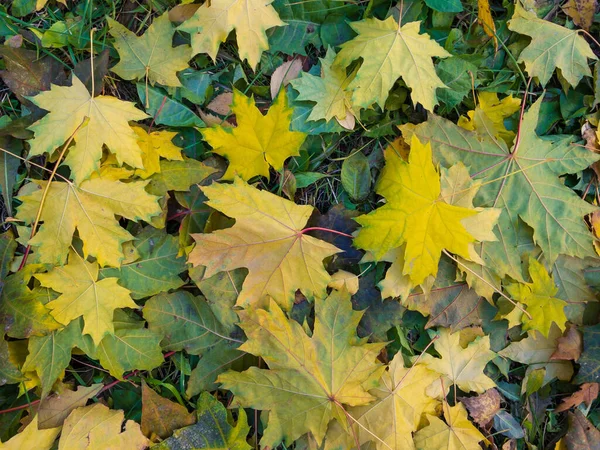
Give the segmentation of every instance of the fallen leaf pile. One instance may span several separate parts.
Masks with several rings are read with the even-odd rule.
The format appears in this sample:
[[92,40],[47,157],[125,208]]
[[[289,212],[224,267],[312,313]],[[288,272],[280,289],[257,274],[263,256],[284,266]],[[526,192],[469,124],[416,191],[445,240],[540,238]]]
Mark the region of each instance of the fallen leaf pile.
[[600,74],[600,9],[596,1],[401,0],[397,3],[338,1],[235,0],[135,2],[114,1],[14,0],[0,4],[0,331],[0,449],[291,449],[356,450],[597,449],[600,438],[600,243]]

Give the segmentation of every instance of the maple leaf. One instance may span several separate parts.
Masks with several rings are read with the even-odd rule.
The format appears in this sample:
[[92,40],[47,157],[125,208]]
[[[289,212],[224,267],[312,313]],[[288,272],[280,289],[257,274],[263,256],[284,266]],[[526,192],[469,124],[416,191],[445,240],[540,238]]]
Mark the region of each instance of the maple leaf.
[[125,413],[121,410],[112,410],[100,403],[92,405],[75,409],[66,420],[63,426],[58,448],[59,450],[76,449],[89,450],[103,448],[126,448],[132,450],[142,450],[147,448],[149,441],[143,436],[139,424],[129,419],[125,424],[124,431],[121,431]]
[[566,329],[567,318],[564,310],[568,303],[555,297],[559,289],[555,285],[553,278],[549,275],[543,265],[535,259],[531,258],[529,262],[529,271],[532,281],[531,283],[508,284],[505,289],[512,298],[525,304],[527,312],[533,317],[530,318],[523,313],[521,320],[523,324],[523,331],[536,330],[540,332],[547,337],[553,322],[563,331]]
[[268,425],[261,440],[261,445],[274,448],[282,440],[287,445],[307,432],[311,432],[319,444],[323,439],[329,423],[334,417],[343,424],[347,420],[343,405],[356,406],[367,404],[376,398],[367,391],[375,387],[383,369],[376,361],[377,355],[384,344],[368,344],[357,338],[355,330],[361,318],[361,313],[353,311],[349,293],[335,291],[327,299],[315,301],[315,322],[313,334],[309,338],[299,323],[288,319],[276,303],[271,300],[269,310],[251,309],[240,312],[240,325],[249,339],[239,349],[262,358],[270,369],[251,368],[241,373],[230,371],[217,378],[223,388],[231,390],[235,394],[237,403],[243,406],[269,411]]
[[479,132],[484,135],[488,134],[503,139],[507,144],[511,143],[515,135],[514,132],[507,130],[504,124],[504,120],[512,115],[520,109],[520,101],[510,95],[499,101],[497,93],[489,92],[478,92],[478,98],[479,102],[475,110],[467,112],[467,117],[461,116],[458,121],[458,126],[467,130]]
[[[494,381],[484,374],[483,370],[489,361],[496,357],[496,353],[490,350],[490,336],[478,337],[464,348],[460,344],[460,333],[451,333],[450,329],[442,328],[437,331],[438,338],[432,344],[441,358],[435,358],[428,354],[423,354],[421,359],[428,368],[442,375],[445,379],[444,388],[448,389],[451,385],[455,385],[463,391],[482,393],[491,388],[495,387]],[[442,385],[438,379],[430,388],[430,393],[440,392]]]
[[139,37],[118,22],[108,16],[109,32],[115,39],[113,46],[119,54],[120,62],[110,69],[125,80],[131,80],[145,78],[153,85],[157,83],[167,86],[182,86],[176,73],[187,68],[189,59],[191,59],[191,48],[187,45],[172,46],[173,37],[175,29],[170,22],[167,11],[160,16],[154,19],[143,35]]
[[143,434],[148,437],[155,435],[163,439],[171,436],[174,430],[190,425],[195,423],[196,419],[193,413],[189,413],[186,407],[163,397],[157,393],[143,381],[142,384],[142,412],[141,429]]
[[178,132],[160,131],[148,132],[144,129],[138,126],[133,126],[132,128],[138,136],[138,144],[142,152],[142,159],[143,169],[137,169],[135,172],[136,175],[143,179],[147,178],[156,173],[161,172],[160,157],[170,160],[175,160],[182,161],[181,149],[171,142]]
[[248,450],[252,448],[245,440],[250,430],[244,408],[238,408],[238,419],[236,424],[234,425],[225,407],[208,392],[202,392],[197,403],[197,423],[175,431],[171,437],[153,447],[156,450],[165,450],[191,448],[198,449],[204,448],[209,449]]
[[205,3],[197,9],[193,16],[180,25],[177,29],[191,34],[191,39],[193,54],[208,53],[213,60],[215,60],[220,44],[226,40],[230,32],[235,29],[240,59],[246,59],[254,71],[263,52],[269,48],[268,40],[265,31],[270,28],[287,25],[279,17],[278,13],[271,5],[272,0],[263,1],[257,0],[212,0],[211,2]]
[[[390,363],[388,371],[384,372],[380,381],[380,386],[369,391],[376,399],[372,404],[350,408],[348,412],[357,423],[354,427],[361,444],[371,441],[375,443],[378,450],[408,448],[412,447],[412,432],[417,430],[423,414],[435,414],[439,400],[429,397],[425,392],[428,386],[439,379],[439,375],[435,372],[430,370],[423,364],[417,364],[409,368],[405,368],[402,355],[399,351]],[[352,446],[351,437],[347,434],[349,440],[348,444]]]
[[[477,251],[487,267],[498,276],[502,277],[507,274],[517,281],[523,281],[519,245],[523,227],[519,218],[532,227],[535,243],[540,246],[548,263],[553,264],[560,254],[582,257],[593,256],[593,237],[582,217],[596,210],[593,206],[584,201],[558,179],[559,175],[577,172],[586,168],[600,158],[591,152],[573,145],[571,137],[539,138],[535,132],[538,120],[542,97],[525,113],[521,128],[521,141],[509,150],[504,141],[467,131],[438,116],[430,115],[428,121],[416,126],[413,131],[422,141],[431,143],[435,160],[448,167],[460,160],[469,167],[474,179],[483,182],[474,201],[476,206],[502,208],[496,231],[497,242],[480,243]],[[498,282],[492,278],[491,283]]]
[[[530,331],[527,337],[517,342],[513,342],[508,346],[498,353],[499,355],[527,365],[526,376],[536,370],[540,369],[544,369],[543,386],[556,378],[566,381],[570,380],[573,374],[573,367],[570,361],[551,360],[551,356],[556,350],[558,346],[558,339],[562,336],[562,332],[556,324],[552,324],[548,336],[544,336],[538,331],[534,330]],[[523,393],[527,383],[523,382]]]
[[441,190],[440,178],[431,159],[431,148],[429,144],[423,145],[417,138],[413,137],[408,163],[404,161],[394,152],[385,151],[386,165],[377,184],[376,192],[386,198],[387,203],[368,215],[361,216],[356,219],[362,226],[355,240],[355,246],[374,252],[375,258],[380,258],[391,249],[406,244],[403,273],[409,275],[413,284],[420,284],[430,275],[436,275],[441,252],[446,249],[461,256],[466,259],[470,259],[469,245],[476,241],[474,236],[465,229],[464,220],[477,215],[479,211],[449,204],[440,196]]
[[0,448],[3,450],[21,450],[29,448],[39,450],[50,450],[53,446],[55,440],[61,431],[61,427],[50,428],[43,430],[39,429],[38,424],[38,415],[36,415],[23,430],[4,443],[0,443]]
[[34,273],[43,269],[41,265],[29,264],[19,271],[3,279],[2,293],[0,299],[0,323],[4,332],[10,337],[22,339],[32,336],[42,336],[62,326],[54,319],[45,305],[56,296],[48,289],[37,286],[30,290],[28,285]]
[[428,417],[429,425],[416,432],[414,440],[417,450],[478,450],[482,447],[478,444],[485,438],[468,419],[466,409],[462,403],[458,403],[454,406],[445,405],[444,412],[445,423],[437,417],[429,415]]
[[75,320],[66,327],[59,330],[55,330],[44,336],[39,337],[35,336],[30,338],[27,349],[28,353],[22,368],[22,372],[34,372],[39,378],[42,389],[42,397],[46,397],[50,392],[55,382],[64,375],[64,371],[67,367],[71,359],[71,352],[74,347],[82,347],[82,329],[80,320]]
[[361,57],[363,61],[356,75],[347,88],[353,92],[352,103],[361,108],[366,108],[376,103],[383,109],[390,90],[400,75],[403,80],[412,91],[411,95],[414,103],[418,103],[431,112],[437,103],[436,88],[447,88],[436,74],[431,57],[447,57],[451,55],[427,35],[420,33],[420,22],[410,22],[401,27],[391,15],[384,21],[372,18],[363,21],[350,23],[350,27],[359,35],[343,44],[333,64],[345,67]]
[[46,306],[57,321],[65,325],[79,317],[83,317],[85,325],[82,332],[91,336],[97,346],[105,335],[114,332],[113,321],[113,313],[115,309],[127,307],[136,308],[137,306],[130,296],[130,291],[117,284],[118,278],[105,278],[98,281],[99,267],[96,262],[90,263],[85,260],[75,252],[71,250],[67,265],[60,267],[56,267],[47,273],[34,275],[42,285],[62,294],[56,299],[49,302]]
[[65,420],[74,409],[85,406],[88,400],[97,395],[104,385],[101,382],[88,387],[84,386],[78,386],[76,391],[72,391],[65,386],[56,394],[45,398],[40,403],[37,417],[39,422],[39,429],[46,429],[62,426]]
[[344,68],[332,65],[337,54],[333,49],[328,48],[325,58],[320,59],[321,63],[321,76],[318,77],[304,71],[301,77],[290,81],[291,85],[299,92],[297,100],[302,101],[310,101],[316,103],[307,119],[314,121],[322,119],[329,121],[334,117],[343,127],[350,116],[354,120],[354,113],[352,107],[352,90],[346,90],[357,72],[347,75]]
[[[36,251],[40,261],[62,266],[66,261],[73,235],[77,231],[83,243],[84,258],[90,255],[95,257],[100,265],[118,266],[124,257],[121,246],[123,242],[132,240],[133,236],[119,225],[114,215],[122,216],[131,220],[149,220],[162,212],[157,197],[148,194],[144,189],[148,181],[137,181],[126,183],[97,177],[84,181],[79,187],[63,182],[51,182],[41,215],[42,225],[29,243]],[[24,203],[19,207],[16,217],[28,224],[34,223],[47,181],[33,180],[41,188],[19,198]]]
[[584,38],[580,36],[578,30],[566,28],[543,19],[539,19],[534,12],[526,10],[517,2],[512,19],[507,23],[510,30],[532,37],[531,43],[520,53],[518,63],[524,62],[528,75],[538,78],[542,86],[546,85],[556,68],[560,69],[562,77],[574,88],[584,76],[592,76],[587,59],[598,59]]
[[288,107],[285,90],[281,90],[265,117],[256,106],[253,97],[247,97],[239,91],[235,90],[233,96],[232,111],[236,116],[238,126],[234,128],[222,126],[202,129],[203,138],[213,147],[213,152],[229,159],[229,166],[223,177],[224,180],[232,180],[236,175],[247,181],[254,176],[261,175],[269,178],[269,167],[272,166],[276,171],[281,170],[286,159],[291,156],[298,156],[300,147],[305,140],[306,134],[290,130],[292,109]]
[[146,227],[135,238],[133,245],[137,255],[128,261],[124,261],[119,268],[105,268],[100,270],[101,278],[114,277],[119,279],[119,284],[129,290],[132,298],[139,299],[151,296],[162,292],[181,287],[185,283],[178,275],[185,272],[187,265],[184,257],[177,257],[179,249],[177,238],[168,234],[163,230],[157,230],[151,227]]
[[324,298],[330,277],[321,263],[325,258],[340,251],[335,246],[302,233],[303,229],[314,208],[307,205],[301,206],[265,191],[260,191],[236,177],[233,185],[214,184],[201,189],[209,200],[206,204],[237,221],[233,227],[208,234],[191,234],[197,244],[187,260],[195,266],[201,265],[206,266],[205,277],[210,277],[216,273],[246,267],[249,272],[244,282],[236,304],[241,306],[256,303],[270,296],[288,311],[293,305],[296,290],[300,289],[309,298]]
[[[104,144],[117,158],[119,164],[126,163],[131,167],[142,168],[141,150],[137,143],[136,135],[129,125],[129,121],[145,119],[149,116],[135,107],[133,103],[120,100],[110,96],[102,96],[92,97],[83,83],[73,74],[71,87],[51,85],[51,89],[29,98],[36,106],[50,112],[28,128],[35,133],[34,139],[30,140],[30,156],[42,155],[44,153],[52,154],[56,148],[66,142],[75,131],[74,138],[75,145],[70,148],[64,163],[70,167],[73,178],[78,185],[98,170]],[[86,124],[77,130],[86,119]]]

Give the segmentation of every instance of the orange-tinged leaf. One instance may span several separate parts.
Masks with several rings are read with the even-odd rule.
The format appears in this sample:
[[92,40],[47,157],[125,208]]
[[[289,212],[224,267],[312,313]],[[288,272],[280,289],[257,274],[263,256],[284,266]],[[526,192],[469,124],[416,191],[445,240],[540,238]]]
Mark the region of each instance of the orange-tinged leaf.
[[599,391],[599,383],[585,383],[581,385],[579,390],[568,397],[563,399],[560,405],[556,409],[555,407],[555,412],[562,412],[579,405],[583,403],[588,407],[590,407],[593,401],[598,397]]
[[344,424],[347,419],[342,405],[355,406],[368,404],[376,398],[367,391],[377,386],[383,367],[375,360],[384,344],[368,344],[356,337],[356,330],[362,314],[352,310],[349,293],[335,291],[326,300],[315,300],[315,324],[313,334],[309,337],[300,324],[292,319],[288,319],[276,303],[271,301],[268,311],[254,308],[240,312],[241,326],[249,339],[239,349],[263,358],[269,369],[251,368],[241,373],[229,371],[217,378],[223,388],[231,390],[235,395],[236,401],[243,406],[269,411],[268,424],[261,440],[261,445],[273,448],[282,441],[289,444],[307,432],[311,432],[319,444],[323,439],[329,423],[334,418]]
[[42,92],[29,99],[37,106],[49,112],[41,119],[29,127],[36,135],[30,142],[30,156],[41,155],[45,153],[52,154],[56,148],[64,144],[85,120],[89,121],[74,134],[75,145],[70,148],[64,162],[69,166],[74,180],[78,184],[89,178],[91,174],[99,169],[103,144],[116,156],[119,164],[126,163],[131,167],[142,168],[141,150],[137,143],[136,135],[129,125],[129,121],[145,119],[150,116],[135,107],[133,103],[123,101],[111,96],[92,97],[83,83],[74,75],[72,80],[73,85],[69,87],[52,85],[50,90]]
[[299,150],[305,138],[306,134],[295,131],[290,131],[292,109],[288,107],[285,90],[281,91],[267,113],[264,117],[257,107],[252,97],[247,97],[240,92],[236,90],[233,96],[232,110],[236,117],[238,126],[234,128],[221,126],[203,129],[202,133],[204,138],[213,148],[213,152],[229,159],[229,166],[223,177],[224,180],[232,180],[236,175],[247,181],[258,174],[269,178],[269,169],[271,165],[277,171],[282,169],[285,161],[288,157],[299,155]]
[[165,439],[170,436],[174,430],[196,423],[196,418],[194,413],[189,413],[187,409],[183,406],[159,395],[144,382],[142,384],[142,416],[141,425],[142,433],[150,438],[154,435],[158,435],[161,439]]
[[237,300],[237,305],[256,304],[270,296],[287,311],[292,308],[296,290],[300,289],[309,298],[323,298],[326,293],[326,288],[331,278],[322,265],[323,259],[340,251],[332,245],[301,232],[314,209],[310,205],[301,206],[265,191],[261,191],[236,178],[233,185],[215,184],[201,189],[209,200],[206,204],[237,221],[233,227],[207,234],[193,234],[196,246],[189,256],[189,262],[195,266],[202,265],[207,267],[204,277],[208,278],[216,273],[246,267],[249,271]]
[[75,252],[71,250],[67,266],[56,267],[46,274],[36,274],[35,276],[43,285],[63,294],[46,305],[55,319],[65,325],[83,315],[84,323],[83,333],[91,335],[95,345],[99,344],[105,335],[114,333],[113,314],[115,309],[127,307],[136,308],[137,306],[130,296],[130,291],[117,284],[118,278],[106,278],[98,280],[99,267],[97,263],[89,263]]

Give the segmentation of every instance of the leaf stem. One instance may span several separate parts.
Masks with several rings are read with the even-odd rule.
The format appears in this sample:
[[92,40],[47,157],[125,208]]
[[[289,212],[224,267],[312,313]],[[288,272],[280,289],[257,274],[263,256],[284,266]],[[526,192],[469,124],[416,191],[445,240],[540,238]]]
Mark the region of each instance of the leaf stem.
[[352,239],[354,237],[352,235],[335,230],[319,227],[309,227],[299,231],[299,234],[305,234],[306,232],[313,231],[321,231],[328,232],[340,235],[346,237],[347,237]]

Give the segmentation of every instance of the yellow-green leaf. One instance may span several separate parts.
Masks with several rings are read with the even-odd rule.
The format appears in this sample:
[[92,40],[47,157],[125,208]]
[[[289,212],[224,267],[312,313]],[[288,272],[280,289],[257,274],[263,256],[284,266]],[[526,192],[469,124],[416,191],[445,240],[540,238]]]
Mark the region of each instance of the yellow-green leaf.
[[127,307],[132,308],[138,307],[131,298],[130,291],[117,284],[118,278],[105,278],[98,281],[99,266],[96,262],[90,263],[85,260],[75,252],[71,250],[67,266],[56,267],[47,273],[34,275],[43,285],[63,294],[56,299],[50,302],[46,306],[57,321],[66,325],[79,317],[83,317],[84,323],[83,333],[91,336],[95,345],[98,345],[104,336],[114,332],[113,321],[113,313],[115,309]]
[[358,35],[350,41],[344,43],[335,60],[336,65],[346,67],[361,57],[363,61],[355,77],[347,88],[353,92],[353,104],[362,108],[366,108],[376,103],[383,109],[390,90],[400,76],[411,90],[413,103],[419,103],[430,112],[438,102],[436,95],[436,88],[447,88],[437,75],[431,57],[449,57],[449,53],[426,34],[420,34],[420,22],[411,22],[400,26],[395,18],[390,15],[385,21],[373,18],[349,24]]
[[[124,257],[121,244],[133,238],[130,233],[120,226],[114,215],[118,215],[133,220],[143,220],[150,221],[152,217],[161,213],[158,198],[147,193],[143,188],[148,182],[136,181],[128,183],[98,177],[85,181],[78,187],[68,183],[55,181],[50,185],[41,216],[42,224],[34,237],[28,242],[35,250],[41,262],[59,265],[65,264],[75,230],[83,242],[84,256],[93,255],[100,265],[119,266]],[[19,198],[24,203],[19,207],[16,217],[28,224],[33,224],[37,215],[46,181],[34,180],[40,189]]]
[[114,38],[114,47],[119,54],[120,60],[111,70],[125,80],[145,79],[153,85],[157,83],[167,86],[181,86],[181,82],[177,77],[177,72],[186,69],[191,58],[191,49],[189,45],[180,45],[176,47],[172,47],[173,36],[176,31],[169,20],[168,12],[164,12],[161,16],[154,19],[143,35],[139,37],[118,22],[109,17],[107,19],[109,26],[109,32]]
[[335,418],[343,424],[347,420],[343,405],[356,406],[368,404],[376,399],[368,391],[376,386],[383,368],[378,364],[376,357],[384,344],[369,344],[356,338],[356,328],[363,314],[353,311],[349,293],[335,291],[329,298],[315,301],[315,324],[313,333],[310,338],[298,322],[288,319],[276,303],[272,300],[268,310],[252,309],[240,312],[241,325],[249,339],[239,349],[262,358],[270,369],[251,368],[241,373],[230,371],[217,378],[223,388],[231,390],[240,406],[269,411],[268,424],[261,440],[261,445],[273,448],[283,441],[288,445],[305,433],[311,432],[319,444],[322,441],[330,421]]
[[111,96],[92,97],[83,83],[73,74],[72,81],[73,85],[69,87],[52,85],[50,90],[42,92],[29,99],[37,106],[49,112],[29,128],[35,133],[34,139],[30,140],[30,156],[41,155],[45,153],[52,154],[56,148],[64,144],[79,127],[84,124],[74,135],[74,144],[69,150],[64,163],[70,167],[73,178],[78,185],[88,178],[94,172],[98,170],[104,144],[116,157],[119,164],[126,163],[131,167],[142,168],[141,150],[137,142],[137,136],[127,122],[144,119],[150,116],[135,107],[133,103],[123,101]]
[[193,54],[206,53],[215,61],[220,43],[225,42],[230,32],[235,29],[236,33],[240,59],[246,59],[251,67],[255,69],[263,52],[269,48],[266,30],[273,27],[286,25],[280,19],[278,14],[271,4],[272,0],[211,0],[198,8],[192,17],[179,26],[178,30],[191,33]]

